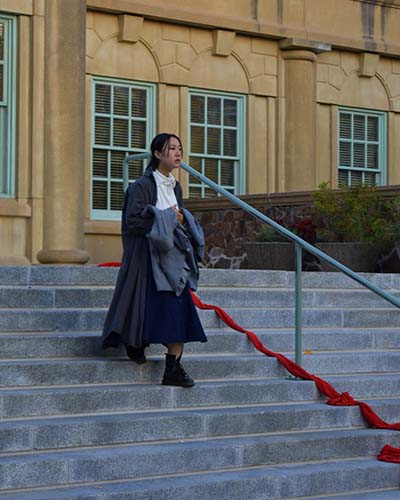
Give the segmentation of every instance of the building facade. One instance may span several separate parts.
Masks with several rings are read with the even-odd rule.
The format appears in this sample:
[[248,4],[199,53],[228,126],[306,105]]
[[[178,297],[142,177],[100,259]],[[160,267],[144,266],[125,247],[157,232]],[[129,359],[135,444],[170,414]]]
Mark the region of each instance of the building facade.
[[[120,212],[122,200],[122,161],[126,154],[147,151],[152,137],[160,131],[171,131],[183,138],[185,161],[230,191],[240,195],[258,195],[312,190],[326,180],[333,186],[368,184],[396,186],[400,181],[400,0],[185,0],[143,1],[127,0],[0,0],[0,264],[101,262],[120,259]],[[181,171],[179,175],[185,196],[212,205],[214,193]],[[131,182],[142,173],[145,162],[130,162],[129,173]]]

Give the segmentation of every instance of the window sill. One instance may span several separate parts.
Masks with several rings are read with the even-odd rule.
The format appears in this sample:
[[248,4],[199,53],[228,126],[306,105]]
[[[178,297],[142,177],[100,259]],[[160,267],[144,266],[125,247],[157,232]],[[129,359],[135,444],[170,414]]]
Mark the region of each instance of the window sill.
[[84,225],[84,230],[85,234],[95,234],[116,235],[121,236],[121,222],[119,221],[90,220],[86,218]]
[[31,217],[31,206],[24,202],[18,202],[17,200],[8,198],[0,198],[0,216],[11,217],[25,217],[27,218]]

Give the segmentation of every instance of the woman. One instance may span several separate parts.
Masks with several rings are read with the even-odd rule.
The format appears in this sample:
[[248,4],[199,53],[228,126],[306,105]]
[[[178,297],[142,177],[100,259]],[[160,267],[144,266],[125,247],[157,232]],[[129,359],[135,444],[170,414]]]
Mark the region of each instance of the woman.
[[152,158],[143,176],[130,185],[126,193],[122,214],[123,257],[112,301],[105,322],[102,339],[104,348],[124,343],[129,358],[140,364],[146,361],[144,348],[156,342],[167,346],[166,363],[162,384],[186,387],[192,387],[195,383],[180,364],[184,343],[196,341],[207,342],[206,337],[190,294],[190,288],[196,289],[198,274],[197,262],[203,257],[204,239],[200,226],[190,213],[183,207],[181,187],[170,172],[179,167],[182,156],[182,145],[179,136],[163,133],[156,136],[151,143]]

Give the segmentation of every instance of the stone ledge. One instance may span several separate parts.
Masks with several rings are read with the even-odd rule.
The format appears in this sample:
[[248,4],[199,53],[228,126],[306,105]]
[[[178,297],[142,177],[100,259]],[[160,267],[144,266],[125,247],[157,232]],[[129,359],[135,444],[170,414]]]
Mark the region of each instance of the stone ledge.
[[84,234],[100,234],[121,235],[121,221],[91,220],[86,219],[84,225]]
[[0,11],[5,12],[13,14],[33,15],[33,0],[0,0]]
[[15,199],[3,198],[0,201],[0,216],[11,217],[27,217],[27,218],[31,217],[31,212],[32,210],[30,205],[25,202],[19,202]]
[[[261,206],[265,207],[267,205],[272,207],[281,205],[292,206],[301,205],[312,201],[312,196],[315,191],[300,191],[298,192],[291,192],[264,194],[243,195],[238,197],[244,202],[254,207]],[[235,207],[239,208],[230,201],[221,197],[216,198],[198,199],[185,199],[184,202],[186,208],[192,211],[202,211],[217,210]],[[393,185],[391,186],[381,186],[376,188],[378,192],[382,193],[385,197],[392,198],[400,196],[400,185]]]

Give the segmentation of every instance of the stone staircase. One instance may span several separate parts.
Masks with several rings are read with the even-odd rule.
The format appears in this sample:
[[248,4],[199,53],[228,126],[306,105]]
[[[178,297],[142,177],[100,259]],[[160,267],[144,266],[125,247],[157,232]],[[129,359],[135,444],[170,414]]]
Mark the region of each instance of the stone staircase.
[[[291,380],[276,360],[257,353],[244,335],[224,327],[212,311],[199,312],[210,342],[186,346],[184,366],[197,382],[193,390],[160,386],[164,362],[161,348],[153,347],[148,351],[149,362],[139,367],[131,362],[120,349],[101,350],[99,335],[118,271],[114,268],[78,267],[0,267],[0,498],[32,500],[66,499],[95,500],[200,500],[319,499],[400,500],[400,465],[380,462],[375,457],[385,443],[400,447],[400,432],[367,428],[357,407],[330,407],[318,393],[312,382]],[[348,391],[356,398],[368,401],[383,420],[400,421],[400,312],[344,276],[333,273],[305,273],[304,278],[304,348],[312,352],[304,357],[305,369],[328,380],[339,391]],[[203,301],[223,306],[240,325],[253,329],[270,349],[292,355],[294,345],[293,272],[203,270],[199,295]],[[376,275],[371,277],[378,285],[397,294],[400,289],[400,275]]]

